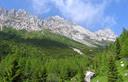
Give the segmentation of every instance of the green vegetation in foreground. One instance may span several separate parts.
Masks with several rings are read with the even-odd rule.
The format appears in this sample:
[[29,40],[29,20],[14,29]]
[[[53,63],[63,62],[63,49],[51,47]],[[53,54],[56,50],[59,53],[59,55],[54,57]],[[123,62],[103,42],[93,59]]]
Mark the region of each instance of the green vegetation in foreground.
[[[92,53],[88,51],[91,49],[93,49],[67,38],[63,36],[58,35],[50,32],[46,30],[38,32],[28,32],[24,30],[16,31],[18,30],[7,28],[4,29],[4,30],[0,32],[0,82],[47,82],[61,82],[65,81],[70,82],[71,80],[71,78],[77,81],[78,82],[82,81],[84,76],[84,72],[88,69],[88,55],[86,54],[90,54]],[[71,48],[76,48],[81,50],[84,54],[82,55],[72,50],[74,49]]]
[[[128,43],[128,32],[126,29],[113,45],[112,44],[104,49],[101,50],[101,48],[97,49],[91,48],[72,40],[60,35],[52,33],[47,30],[36,32],[28,32],[24,30],[20,30],[18,31],[14,29],[6,28],[4,28],[4,30],[0,32],[0,82],[83,82],[85,72],[88,70],[92,71],[96,73],[95,77],[93,77],[92,82],[97,82],[97,80],[100,82],[127,82],[128,80],[128,76],[124,75],[128,72],[128,53],[127,55],[128,47],[127,49]],[[85,54],[81,55],[73,50],[72,48],[76,48],[80,50]],[[125,67],[121,67],[121,62],[123,62]]]
[[[94,64],[96,69],[94,70],[98,71],[96,73],[96,77],[93,78],[92,82],[98,82],[96,81],[103,82],[128,82],[128,30],[124,29],[123,33],[119,36],[121,37],[118,37],[115,43],[110,45],[110,46],[105,49],[102,53],[97,53],[95,57],[94,58],[94,62],[95,62]],[[124,66],[120,66],[122,65],[124,64]]]

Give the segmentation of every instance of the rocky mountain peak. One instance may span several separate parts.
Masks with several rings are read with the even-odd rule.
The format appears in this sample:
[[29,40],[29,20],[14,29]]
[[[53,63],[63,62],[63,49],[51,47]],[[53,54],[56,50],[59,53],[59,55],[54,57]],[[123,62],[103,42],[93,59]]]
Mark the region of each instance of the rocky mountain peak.
[[101,29],[95,32],[99,32],[104,33],[102,32],[107,33],[114,34],[114,32],[109,28],[103,28],[105,29]]
[[8,10],[1,8],[0,9],[0,25],[5,26],[11,27],[15,28],[19,30],[21,29],[25,29],[29,31],[37,31],[41,30],[46,29],[50,30],[52,32],[57,33],[61,35],[65,36],[74,40],[80,42],[89,46],[95,47],[98,43],[98,45],[101,44],[102,41],[115,41],[116,37],[114,33],[109,29],[104,29],[94,32],[91,31],[81,26],[68,21],[63,18],[59,16],[54,16],[47,18],[49,19],[43,20],[45,19],[40,19],[36,16],[31,15],[27,12],[26,11],[21,9],[17,10],[13,9],[12,10]]
[[29,31],[40,30],[40,29],[42,25],[42,20],[38,19],[38,17],[34,16],[31,15],[24,10],[21,9],[17,10],[14,9],[8,10],[1,8],[0,9],[0,20],[2,20],[2,22],[1,21],[0,23],[2,23],[3,27],[4,26],[13,27],[17,29],[25,29]]
[[66,20],[63,20],[65,19],[57,16],[54,17],[50,17],[49,19],[45,20],[44,25],[44,26],[48,27],[45,29],[50,29],[52,32],[60,34],[68,37],[79,42],[86,44],[86,45],[95,47],[96,44],[98,44],[99,46],[100,42],[107,41],[109,41],[114,42],[116,38],[115,34],[110,30],[112,29],[102,29],[95,32],[93,32],[81,26],[70,22]]
[[107,28],[99,30],[96,32],[95,33],[96,35],[102,39],[100,40],[108,40],[114,42],[117,36],[115,34],[111,29]]

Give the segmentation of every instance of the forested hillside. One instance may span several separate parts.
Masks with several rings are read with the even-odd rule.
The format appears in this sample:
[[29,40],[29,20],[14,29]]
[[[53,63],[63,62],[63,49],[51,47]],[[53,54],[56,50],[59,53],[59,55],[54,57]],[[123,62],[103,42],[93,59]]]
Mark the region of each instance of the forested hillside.
[[0,82],[84,82],[84,80],[85,74],[87,70],[93,71],[95,73],[95,77],[92,78],[92,82],[127,82],[128,80],[128,52],[127,54],[128,48],[128,31],[124,29],[124,31],[121,35],[116,41],[116,42],[111,44],[105,48],[101,48],[101,47],[97,48],[87,47],[87,46],[72,40],[60,35],[53,33],[52,33],[47,30],[36,32],[28,32],[25,30],[17,30],[10,28],[8,28],[4,27],[3,31],[0,31]]
[[[70,81],[71,79],[76,77],[77,79],[77,81],[83,80],[84,74],[83,74],[86,70],[89,64],[88,61],[88,54],[91,54],[90,49],[93,50],[95,50],[84,45],[67,38],[63,36],[58,35],[50,32],[46,30],[38,32],[28,32],[24,30],[17,31],[17,30],[10,28],[8,28],[4,27],[3,31],[0,32],[0,78],[1,82],[27,82],[53,82]],[[79,53],[73,50],[73,48],[79,49],[82,53],[82,54]]]

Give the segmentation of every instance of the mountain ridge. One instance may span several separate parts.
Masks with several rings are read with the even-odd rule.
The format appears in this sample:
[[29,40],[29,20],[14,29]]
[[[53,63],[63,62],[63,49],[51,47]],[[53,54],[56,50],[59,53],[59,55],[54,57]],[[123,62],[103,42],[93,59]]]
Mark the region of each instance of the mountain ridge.
[[24,10],[18,9],[20,10],[11,9],[13,10],[8,10],[1,8],[0,9],[0,25],[3,26],[14,27],[14,28],[19,30],[24,29],[30,31],[39,31],[45,29],[51,30],[50,31],[67,37],[79,42],[87,45],[92,47],[96,47],[96,45],[102,45],[104,41],[113,42],[116,40],[116,35],[109,29],[100,30],[95,32],[91,32],[91,31],[81,26],[68,21],[63,18],[59,16],[53,16],[46,19],[40,19],[36,16],[34,16],[28,13]]

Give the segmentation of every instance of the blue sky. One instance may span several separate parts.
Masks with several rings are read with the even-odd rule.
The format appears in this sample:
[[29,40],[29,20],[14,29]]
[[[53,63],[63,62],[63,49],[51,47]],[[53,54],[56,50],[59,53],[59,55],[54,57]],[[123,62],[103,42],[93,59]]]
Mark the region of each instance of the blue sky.
[[58,15],[65,18],[67,20],[69,20],[84,27],[89,29],[93,31],[95,31],[102,28],[111,28],[115,33],[119,35],[124,27],[128,27],[128,0],[0,0],[0,7],[2,7],[8,9],[24,9],[34,15],[38,15],[39,17],[46,18],[50,16],[54,16]]

